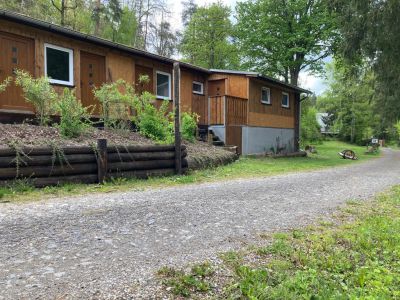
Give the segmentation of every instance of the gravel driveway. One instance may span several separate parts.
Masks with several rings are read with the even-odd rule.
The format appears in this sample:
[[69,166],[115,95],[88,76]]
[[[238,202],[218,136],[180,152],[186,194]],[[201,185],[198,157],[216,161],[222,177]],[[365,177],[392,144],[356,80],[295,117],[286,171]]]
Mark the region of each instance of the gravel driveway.
[[49,299],[112,298],[116,295],[125,295],[139,283],[146,281],[160,267],[167,264],[181,265],[191,261],[212,258],[217,252],[239,247],[257,238],[257,233],[294,227],[309,223],[317,217],[330,212],[348,199],[365,199],[394,184],[400,184],[400,152],[385,150],[385,157],[350,166],[264,178],[239,180],[124,193],[102,194],[50,200],[25,204],[0,204],[0,299]]

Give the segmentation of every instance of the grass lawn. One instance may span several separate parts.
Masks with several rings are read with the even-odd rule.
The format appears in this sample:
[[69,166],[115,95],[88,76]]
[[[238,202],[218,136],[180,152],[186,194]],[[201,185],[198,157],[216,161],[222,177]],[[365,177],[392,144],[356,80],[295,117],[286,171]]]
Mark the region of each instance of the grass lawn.
[[[335,141],[327,141],[320,145],[317,145],[318,154],[312,154],[308,157],[300,158],[282,158],[278,159],[266,158],[242,158],[235,162],[229,165],[211,169],[195,171],[183,176],[174,176],[159,178],[151,178],[147,180],[129,179],[120,179],[111,181],[103,185],[92,185],[70,184],[54,187],[50,187],[42,189],[35,189],[27,184],[23,181],[18,181],[12,186],[4,188],[0,188],[0,202],[30,201],[38,199],[39,200],[48,197],[54,197],[97,192],[106,192],[132,190],[141,190],[150,187],[159,187],[193,183],[198,183],[239,178],[243,178],[267,176],[292,172],[312,170],[343,165],[354,164],[377,156],[377,154],[364,154],[366,148]],[[342,159],[338,156],[338,152],[350,148],[358,154],[359,160],[355,161]]]
[[212,265],[208,262],[180,270],[164,267],[158,273],[166,294],[202,299],[208,297],[214,299],[400,299],[400,185],[389,192],[382,194],[372,201],[351,201],[332,217],[306,229],[276,234],[265,237],[265,244],[247,248],[241,251],[221,254],[221,263]]

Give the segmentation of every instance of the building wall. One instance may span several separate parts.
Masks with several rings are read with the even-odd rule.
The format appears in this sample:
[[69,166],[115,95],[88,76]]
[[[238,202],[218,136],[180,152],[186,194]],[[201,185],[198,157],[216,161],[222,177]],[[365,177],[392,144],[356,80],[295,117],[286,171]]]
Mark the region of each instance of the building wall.
[[[226,95],[248,99],[248,78],[242,75],[228,74],[220,74],[216,73],[218,74],[213,74],[208,77],[211,82],[215,81],[217,85],[220,89],[219,95]],[[209,93],[211,97],[217,95],[216,87],[211,86],[210,82],[210,89]],[[225,86],[222,86],[222,82],[223,84]]]
[[[249,81],[249,104],[248,125],[253,126],[261,127],[284,128],[295,128],[295,93],[287,89],[257,79],[251,78]],[[262,87],[270,88],[271,98],[271,104],[265,104],[261,102],[261,95]],[[289,94],[289,108],[282,107],[281,102],[282,92],[285,92]]]
[[274,128],[256,127],[242,126],[242,155],[254,154],[258,154],[267,152],[271,152],[271,148],[277,149],[279,147],[285,147],[285,149],[281,151],[290,153],[295,151],[295,142],[294,144],[295,134],[294,129]]

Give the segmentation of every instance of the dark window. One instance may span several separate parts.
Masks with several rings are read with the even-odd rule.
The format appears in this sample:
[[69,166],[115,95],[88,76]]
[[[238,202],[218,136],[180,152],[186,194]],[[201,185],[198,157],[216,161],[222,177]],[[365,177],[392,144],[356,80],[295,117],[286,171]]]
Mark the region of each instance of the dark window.
[[193,82],[193,93],[199,94],[203,94],[203,83],[199,82]]
[[46,46],[46,73],[48,77],[54,80],[66,82],[68,83],[70,80],[70,72],[73,72],[70,69],[70,52],[60,50],[51,48]]
[[283,93],[282,96],[282,107],[284,107],[288,108],[289,106],[289,94],[287,93]]

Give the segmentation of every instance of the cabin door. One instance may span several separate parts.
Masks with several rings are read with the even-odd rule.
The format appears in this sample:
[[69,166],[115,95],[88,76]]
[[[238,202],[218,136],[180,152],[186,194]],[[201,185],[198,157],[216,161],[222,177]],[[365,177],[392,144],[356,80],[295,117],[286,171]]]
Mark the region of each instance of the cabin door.
[[80,62],[81,64],[80,70],[81,84],[81,101],[84,107],[95,105],[94,114],[98,115],[101,110],[100,102],[94,97],[93,90],[95,87],[98,88],[104,83],[106,82],[106,78],[105,57],[98,55],[85,52],[81,52]]
[[[0,32],[0,84],[8,77],[11,76],[15,77],[13,72],[18,69],[27,71],[31,74],[34,74],[34,40],[18,36]],[[12,82],[3,93],[0,93],[0,109],[4,110],[33,111],[33,107],[25,101],[21,88],[16,86],[14,82]]]

